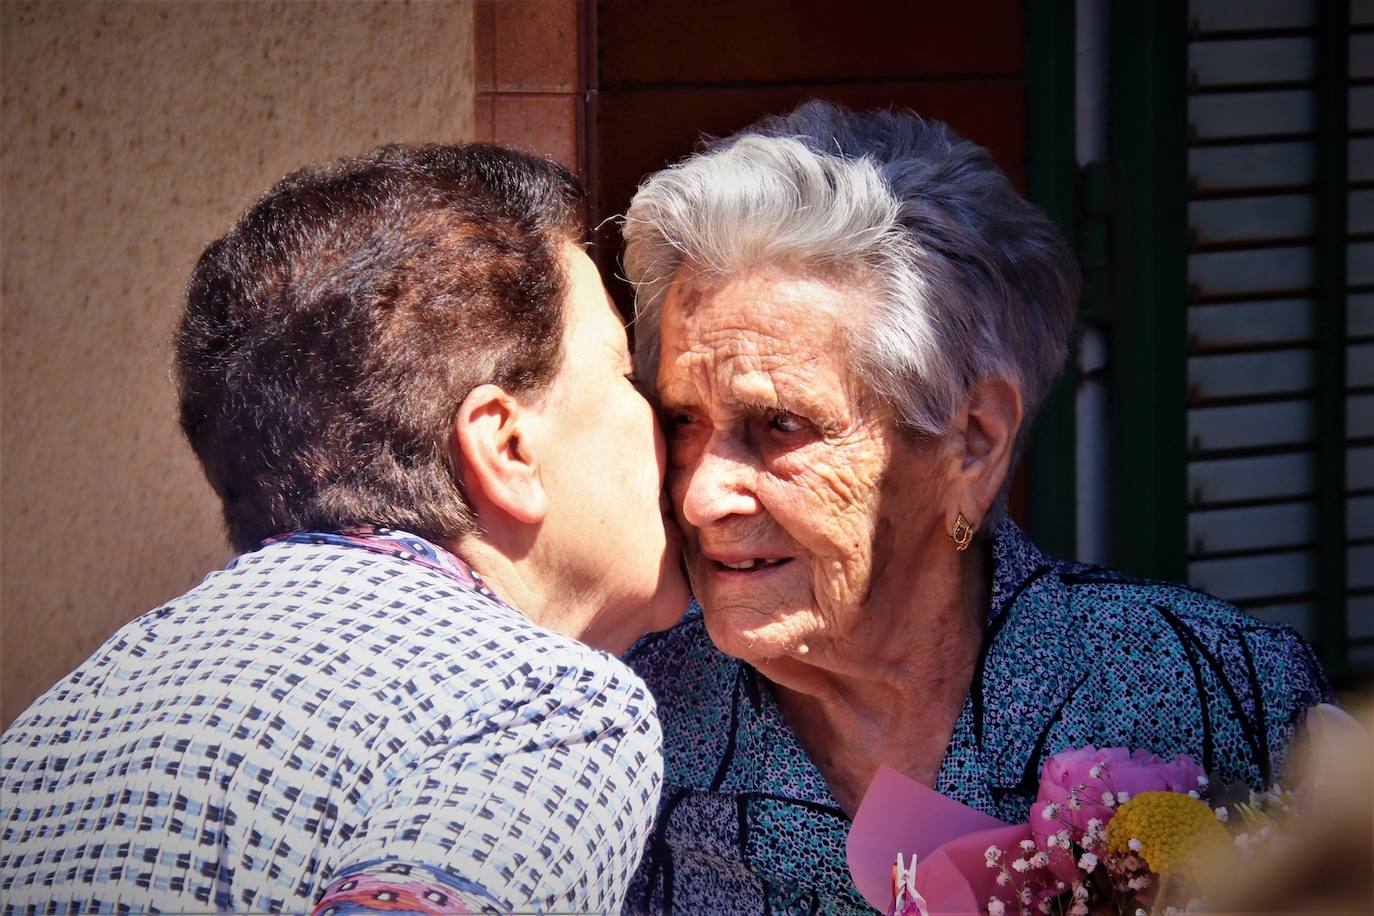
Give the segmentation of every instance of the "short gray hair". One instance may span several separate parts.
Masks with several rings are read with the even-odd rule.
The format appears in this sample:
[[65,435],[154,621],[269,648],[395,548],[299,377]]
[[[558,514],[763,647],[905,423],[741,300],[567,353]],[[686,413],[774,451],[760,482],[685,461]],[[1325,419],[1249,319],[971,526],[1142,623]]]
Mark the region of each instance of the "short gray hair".
[[810,101],[786,116],[769,117],[648,178],[638,189],[626,215],[624,267],[636,291],[636,360],[642,375],[656,377],[660,311],[669,286],[683,272],[710,284],[754,268],[774,267],[851,284],[873,293],[873,307],[850,334],[855,370],[892,410],[899,428],[914,436],[941,436],[973,385],[990,378],[1005,378],[1020,387],[1028,420],[1064,364],[1081,282],[1077,265],[1057,228],[1043,212],[1019,196],[985,149],[956,135],[945,125],[906,111],[851,112],[827,102]]

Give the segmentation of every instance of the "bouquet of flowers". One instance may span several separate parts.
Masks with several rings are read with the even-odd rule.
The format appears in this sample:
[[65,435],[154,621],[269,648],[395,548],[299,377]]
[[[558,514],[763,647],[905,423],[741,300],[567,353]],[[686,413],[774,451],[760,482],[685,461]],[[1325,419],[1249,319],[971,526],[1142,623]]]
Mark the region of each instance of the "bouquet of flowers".
[[[1233,857],[1264,855],[1282,843],[1296,806],[1293,795],[1276,786],[1260,794],[1227,786],[1214,796],[1203,768],[1184,755],[1168,761],[1142,751],[1088,747],[1058,754],[1047,760],[1028,824],[1007,826],[958,804],[891,771],[880,773],[873,802],[884,810],[866,813],[867,795],[849,837],[851,872],[870,903],[874,903],[877,865],[868,849],[888,849],[891,896],[875,906],[897,916],[982,912],[994,916],[1125,914],[1132,916],[1191,913],[1203,909],[1209,876],[1222,873]],[[893,819],[914,817],[924,824],[925,836],[908,838],[906,848],[916,852],[911,861],[889,859],[897,836]],[[951,805],[964,809],[956,819]],[[907,798],[905,810],[897,797]]]
[[995,883],[1007,893],[990,895],[985,906],[989,915],[1045,913],[1087,916],[1091,913],[1141,914],[1194,912],[1202,908],[1208,876],[1218,873],[1236,852],[1257,853],[1278,839],[1294,810],[1294,797],[1278,787],[1230,804],[1208,804],[1210,781],[1199,765],[1184,755],[1167,761],[1148,753],[1117,748],[1099,749],[1090,747],[1058,754],[1047,761],[1029,823],[1030,835],[1011,850],[989,845],[984,851],[986,866],[996,873]]

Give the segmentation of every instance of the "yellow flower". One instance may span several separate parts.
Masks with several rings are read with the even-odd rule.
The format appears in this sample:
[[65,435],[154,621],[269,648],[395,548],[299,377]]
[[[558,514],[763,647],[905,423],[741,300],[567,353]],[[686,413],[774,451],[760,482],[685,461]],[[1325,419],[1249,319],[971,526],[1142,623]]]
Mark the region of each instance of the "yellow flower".
[[1143,858],[1151,870],[1161,876],[1196,874],[1210,855],[1228,848],[1229,835],[1206,803],[1182,793],[1156,791],[1140,793],[1118,809],[1107,825],[1108,851],[1118,854],[1129,854],[1131,839],[1139,840],[1140,848],[1136,854]]

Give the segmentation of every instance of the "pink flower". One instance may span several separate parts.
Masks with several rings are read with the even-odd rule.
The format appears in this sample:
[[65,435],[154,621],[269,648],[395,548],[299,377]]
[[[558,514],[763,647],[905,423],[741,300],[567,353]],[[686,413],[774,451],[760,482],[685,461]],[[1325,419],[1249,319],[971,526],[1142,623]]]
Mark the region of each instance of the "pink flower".
[[[1045,763],[1037,799],[1031,809],[1030,826],[1037,843],[1049,853],[1051,871],[1059,878],[1071,882],[1079,878],[1074,855],[1050,842],[1050,836],[1067,825],[1072,841],[1081,844],[1090,819],[1097,818],[1105,824],[1115,814],[1115,809],[1101,803],[1105,792],[1128,793],[1129,798],[1148,791],[1166,791],[1185,792],[1198,786],[1202,768],[1187,756],[1179,756],[1168,761],[1145,751],[1088,746],[1054,755]],[[1053,813],[1048,820],[1042,815],[1048,806]],[[1071,793],[1077,801],[1073,806],[1068,803]]]

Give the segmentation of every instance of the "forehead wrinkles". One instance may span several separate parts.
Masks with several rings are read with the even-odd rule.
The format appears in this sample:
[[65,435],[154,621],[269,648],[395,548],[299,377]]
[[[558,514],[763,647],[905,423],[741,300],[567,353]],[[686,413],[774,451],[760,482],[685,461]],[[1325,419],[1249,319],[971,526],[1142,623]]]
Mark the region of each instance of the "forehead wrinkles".
[[684,328],[681,336],[665,349],[661,379],[664,397],[685,397],[689,389],[704,399],[721,399],[734,406],[776,406],[786,397],[808,399],[815,384],[826,385],[827,375],[822,366],[823,358],[809,347],[790,342],[783,336],[746,325],[734,324],[726,326],[701,326]]
[[660,376],[665,398],[683,387],[705,390],[746,403],[776,403],[779,382],[793,395],[829,381],[843,383],[843,378],[831,378],[839,368],[833,358],[844,351],[839,323],[828,304],[819,305],[804,294],[746,281],[707,291],[684,283],[663,314],[662,358]]

